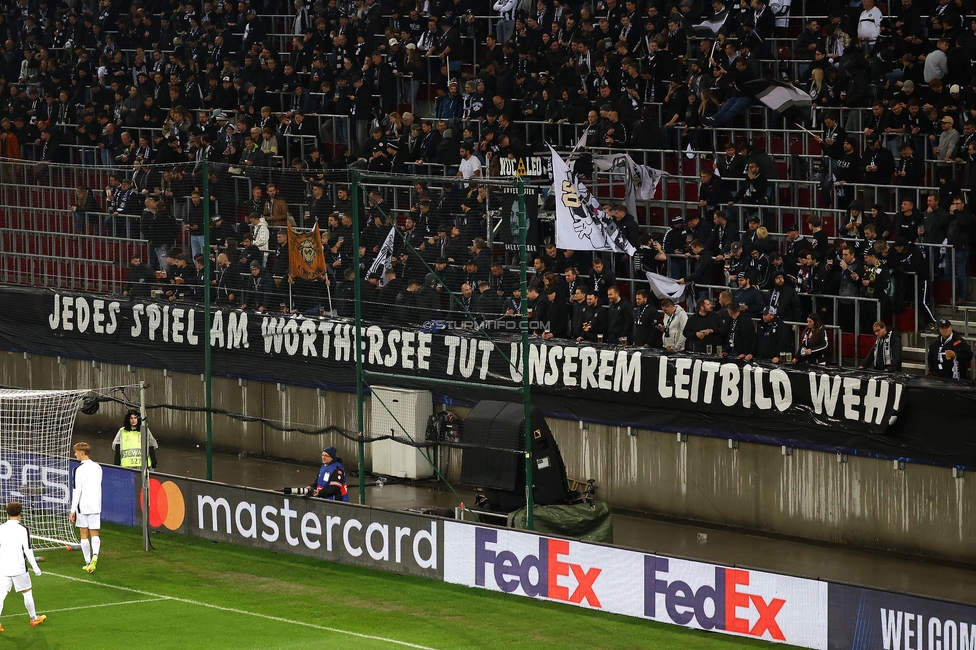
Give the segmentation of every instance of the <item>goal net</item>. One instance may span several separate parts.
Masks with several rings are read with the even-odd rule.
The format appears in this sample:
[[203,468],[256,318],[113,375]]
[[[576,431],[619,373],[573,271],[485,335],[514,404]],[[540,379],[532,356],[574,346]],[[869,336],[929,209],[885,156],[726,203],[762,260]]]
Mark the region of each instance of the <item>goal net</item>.
[[22,522],[30,531],[34,547],[38,549],[61,547],[78,542],[75,530],[68,518],[71,500],[70,462],[72,434],[76,416],[88,391],[0,389],[0,503],[20,502],[23,506]]

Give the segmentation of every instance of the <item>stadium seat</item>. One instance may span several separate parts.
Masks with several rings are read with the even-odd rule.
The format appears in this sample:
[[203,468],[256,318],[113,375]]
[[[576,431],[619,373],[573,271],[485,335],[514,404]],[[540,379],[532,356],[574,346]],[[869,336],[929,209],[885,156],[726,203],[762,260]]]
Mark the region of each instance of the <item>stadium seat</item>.
[[650,206],[648,214],[648,221],[651,226],[665,227],[668,225],[665,216],[664,208],[657,206]]
[[808,186],[800,186],[797,191],[797,203],[796,207],[807,208],[816,208],[811,197],[811,191]]
[[904,307],[895,317],[895,322],[894,326],[897,331],[902,332],[914,332],[916,325],[916,313],[914,307]]
[[935,304],[944,305],[948,305],[952,304],[952,283],[948,280],[935,280],[933,283],[933,296]]
[[[861,334],[857,336],[857,357],[861,359],[865,358],[874,344],[875,336],[868,334]],[[855,334],[851,333],[845,332],[841,335],[842,341],[842,356],[847,357],[854,357]]]

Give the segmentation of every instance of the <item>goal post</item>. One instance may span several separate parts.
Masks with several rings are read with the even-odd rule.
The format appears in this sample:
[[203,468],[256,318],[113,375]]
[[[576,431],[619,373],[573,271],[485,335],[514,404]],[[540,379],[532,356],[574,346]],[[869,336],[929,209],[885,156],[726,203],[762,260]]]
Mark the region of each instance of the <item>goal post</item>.
[[71,442],[77,414],[90,390],[46,390],[0,389],[0,505],[18,501],[23,505],[22,522],[30,531],[35,549],[55,548],[78,543],[76,532],[68,517],[71,503],[71,481],[70,472]]

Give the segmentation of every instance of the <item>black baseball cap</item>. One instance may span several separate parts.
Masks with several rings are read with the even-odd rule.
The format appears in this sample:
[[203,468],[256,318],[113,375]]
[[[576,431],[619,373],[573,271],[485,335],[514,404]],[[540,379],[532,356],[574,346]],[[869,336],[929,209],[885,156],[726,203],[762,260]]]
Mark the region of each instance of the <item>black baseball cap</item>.
[[947,319],[940,319],[937,324],[940,329],[945,328],[951,327],[951,322]]

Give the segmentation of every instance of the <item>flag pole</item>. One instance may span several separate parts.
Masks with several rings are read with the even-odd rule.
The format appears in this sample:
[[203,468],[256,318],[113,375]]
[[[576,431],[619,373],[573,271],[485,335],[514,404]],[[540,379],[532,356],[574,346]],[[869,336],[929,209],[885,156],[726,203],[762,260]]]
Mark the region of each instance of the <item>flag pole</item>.
[[821,136],[818,134],[806,128],[800,124],[794,121],[794,125],[798,127],[801,130],[811,135],[820,140]]

